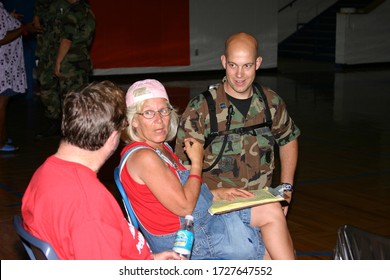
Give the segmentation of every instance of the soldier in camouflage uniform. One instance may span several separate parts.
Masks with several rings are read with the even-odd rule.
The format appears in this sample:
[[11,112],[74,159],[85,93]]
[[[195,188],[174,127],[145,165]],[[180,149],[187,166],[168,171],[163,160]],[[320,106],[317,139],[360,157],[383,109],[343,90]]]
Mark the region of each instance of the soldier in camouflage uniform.
[[[292,186],[297,163],[298,149],[297,139],[301,132],[287,113],[285,102],[270,88],[262,87],[267,100],[273,125],[260,127],[249,133],[227,133],[227,142],[221,158],[211,170],[202,174],[203,180],[208,186],[216,199],[230,199],[237,196],[250,197],[249,191],[271,186],[273,171],[275,167],[274,150],[275,145],[279,146],[281,165],[281,173],[280,182]],[[257,40],[252,36],[245,33],[237,33],[227,39],[224,53],[221,57],[222,64],[226,71],[226,75],[221,84],[212,86],[209,91],[215,101],[218,126],[218,131],[225,131],[229,107],[233,109],[229,130],[265,123],[266,119],[266,107],[258,87],[254,83],[256,71],[260,67],[262,60],[257,51]],[[294,255],[291,239],[286,223],[285,216],[289,208],[284,206],[284,216],[279,203],[272,203],[253,208],[259,210],[258,214],[262,223],[266,225],[260,229],[271,258],[278,258],[289,259]],[[181,118],[177,135],[175,147],[175,152],[184,163],[189,163],[183,148],[184,138],[193,137],[203,144],[211,130],[209,110],[207,102],[203,95],[198,95],[191,100]],[[204,169],[213,164],[220,153],[225,135],[216,137],[205,150]],[[291,202],[291,192],[287,192],[287,201]]]
[[[234,187],[247,190],[252,190],[271,186],[272,174],[275,167],[274,158],[274,145],[277,144],[280,148],[282,164],[282,182],[292,184],[296,165],[297,153],[297,138],[300,134],[300,131],[288,114],[285,103],[275,92],[268,88],[262,87],[269,105],[272,118],[272,128],[264,127],[256,129],[255,133],[245,134],[229,134],[227,144],[221,159],[211,171],[203,173],[203,179],[211,189],[222,187]],[[257,47],[255,55],[251,56],[240,65],[241,61],[233,50],[243,47],[236,42],[250,35],[240,33],[232,38],[235,49],[228,44],[226,54],[222,56],[222,63],[226,70],[226,75],[221,84],[215,85],[209,90],[215,101],[219,132],[226,130],[228,107],[232,104],[233,112],[230,129],[245,127],[265,122],[265,107],[258,88],[253,84],[256,72],[261,63],[261,57],[257,56]],[[193,137],[203,143],[210,132],[210,121],[208,105],[203,95],[198,95],[191,100],[181,118],[176,143],[176,152],[184,162],[189,161],[181,148],[185,137]],[[204,167],[210,166],[215,160],[221,148],[224,136],[222,135],[216,137],[211,144],[206,148],[205,153]]]
[[39,95],[45,110],[45,116],[48,120],[49,124],[48,128],[36,135],[36,139],[40,139],[54,135],[59,135],[60,130],[61,108],[61,100],[59,95],[60,89],[58,79],[54,73],[54,67],[56,59],[60,36],[58,32],[62,17],[69,4],[66,0],[37,0],[35,4],[33,24],[41,30],[41,34],[37,36],[37,41],[36,56],[38,60],[37,71],[37,76],[40,86],[40,91]]
[[[263,87],[270,108],[273,121],[272,132],[267,126],[255,129],[255,136],[250,134],[229,134],[226,146],[221,159],[212,170],[203,174],[203,178],[211,189],[226,186],[231,186],[249,190],[255,190],[267,186],[271,186],[272,176],[274,168],[274,144],[282,146],[296,139],[300,132],[287,113],[285,103],[275,92],[268,88]],[[228,108],[231,103],[234,109],[230,130],[259,123],[263,123],[265,119],[264,106],[259,95],[259,90],[253,85],[253,97],[246,117],[236,108],[224,91],[224,86],[215,86],[210,89],[211,94],[216,102],[216,113],[219,131],[226,131],[227,114]],[[180,146],[184,138],[193,137],[204,143],[205,139],[210,133],[210,121],[207,103],[203,95],[198,95],[192,99],[182,117],[177,137],[176,150],[184,161],[188,161]],[[208,167],[215,161],[223,143],[224,134],[216,137],[205,151],[204,168]]]
[[[40,57],[39,66],[41,64],[40,79],[42,90],[40,94],[42,101],[46,108],[46,116],[51,120],[55,127],[59,124],[61,114],[62,100],[65,94],[71,90],[75,90],[81,86],[89,82],[89,76],[92,70],[92,65],[89,53],[89,48],[93,39],[95,28],[95,17],[89,5],[83,0],[56,0],[50,4],[49,9],[52,23],[46,39],[38,50]],[[48,130],[37,136],[39,138],[44,138],[56,132],[52,124]]]
[[60,86],[60,94],[62,97],[71,90],[74,90],[89,82],[89,77],[92,71],[92,64],[89,51],[93,38],[95,30],[95,17],[90,7],[85,0],[69,0],[67,1],[72,4],[70,5],[62,18],[60,28],[60,43],[55,65],[55,75],[58,77]]

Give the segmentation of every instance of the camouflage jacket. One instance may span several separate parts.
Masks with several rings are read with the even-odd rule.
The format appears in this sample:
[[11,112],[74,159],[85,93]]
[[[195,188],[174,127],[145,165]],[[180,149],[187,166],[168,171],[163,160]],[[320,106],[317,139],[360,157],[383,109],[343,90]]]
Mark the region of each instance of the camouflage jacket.
[[[253,190],[267,186],[271,186],[272,176],[274,168],[274,144],[281,146],[286,144],[300,136],[300,131],[288,114],[284,101],[271,89],[263,87],[272,116],[272,129],[266,126],[256,129],[256,135],[244,134],[229,134],[226,147],[221,159],[211,171],[203,173],[203,179],[210,189],[225,186]],[[191,99],[181,118],[175,145],[175,152],[185,164],[189,163],[188,159],[182,148],[184,138],[193,137],[204,143],[205,139],[210,132],[210,120],[207,102],[202,94]],[[216,112],[219,132],[226,130],[226,118],[229,105],[233,105],[234,112],[230,129],[249,126],[265,122],[265,107],[260,98],[259,91],[254,86],[254,93],[247,116],[243,116],[234,105],[230,103],[221,83],[210,91],[216,103]],[[224,136],[217,136],[205,151],[204,167],[210,166],[218,155],[222,145]]]
[[66,0],[37,0],[35,4],[34,12],[34,16],[38,16],[40,18],[40,22],[43,29],[43,33],[37,36],[37,46],[36,53],[37,57],[46,62],[42,62],[47,64],[47,61],[54,61],[56,56],[59,45],[60,36],[59,31],[61,24],[61,20],[66,10],[70,5]]
[[[91,67],[90,63],[89,48],[92,42],[96,26],[95,17],[89,5],[84,0],[80,0],[71,4],[65,0],[39,0],[36,5],[34,13],[40,17],[43,28],[43,33],[38,37],[38,41],[36,55],[45,63],[55,61],[61,39],[68,39],[73,42],[67,54],[64,62],[87,61],[86,66],[82,65],[87,71]],[[80,66],[76,66],[78,69]]]
[[[96,25],[94,13],[92,11],[89,5],[83,0],[79,0],[68,7],[61,19],[61,24],[56,28],[59,28],[60,39],[67,39],[72,41],[71,47],[66,55],[64,59],[64,63],[68,62],[72,63],[77,62],[90,61],[89,48],[91,45],[94,35]],[[89,70],[89,63],[85,67],[81,67],[82,65],[78,65],[76,68],[88,68],[84,70]]]

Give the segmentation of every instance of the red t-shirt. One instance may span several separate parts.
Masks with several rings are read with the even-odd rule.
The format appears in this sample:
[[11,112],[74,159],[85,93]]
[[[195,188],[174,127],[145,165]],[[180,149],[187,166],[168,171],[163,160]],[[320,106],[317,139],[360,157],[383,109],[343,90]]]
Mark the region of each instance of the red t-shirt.
[[[122,184],[134,210],[138,218],[144,227],[151,233],[156,235],[159,234],[168,234],[176,232],[180,227],[180,217],[173,213],[160,203],[148,187],[144,184],[140,184],[133,180],[128,171],[127,168],[123,168],[120,176]],[[151,147],[144,142],[132,142],[123,149],[121,153],[122,157],[126,151],[136,146],[143,145],[141,146]],[[164,146],[167,151],[174,157],[176,162],[180,162],[178,158],[168,147]],[[166,165],[174,172],[176,171],[168,164]],[[178,168],[184,169],[183,165]]]
[[103,184],[99,181],[95,172],[83,165],[62,160],[52,155],[44,163],[34,174],[22,200],[22,214],[26,229],[39,238],[49,242],[53,247],[60,259],[151,259],[152,255],[144,237],[133,227],[128,224],[116,200]]

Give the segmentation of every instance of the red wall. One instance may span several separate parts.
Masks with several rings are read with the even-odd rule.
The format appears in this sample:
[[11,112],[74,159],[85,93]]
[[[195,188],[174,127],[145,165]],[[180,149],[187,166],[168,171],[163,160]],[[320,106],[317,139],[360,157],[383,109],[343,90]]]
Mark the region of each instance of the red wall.
[[164,1],[154,0],[149,1],[145,0],[89,0],[96,17],[96,32],[94,41],[91,49],[91,53],[93,64],[95,69],[136,67],[163,66],[185,66],[190,64],[189,39],[189,0],[168,0]]

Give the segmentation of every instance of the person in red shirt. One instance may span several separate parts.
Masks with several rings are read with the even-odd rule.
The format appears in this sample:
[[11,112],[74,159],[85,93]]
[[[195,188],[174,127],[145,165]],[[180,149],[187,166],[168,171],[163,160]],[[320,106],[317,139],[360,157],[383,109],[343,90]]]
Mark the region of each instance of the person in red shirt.
[[99,83],[93,83],[80,90],[69,92],[64,99],[62,127],[62,139],[56,153],[47,158],[45,162],[36,170],[27,188],[22,200],[22,214],[25,228],[35,236],[50,243],[60,259],[176,259],[180,259],[179,255],[172,251],[153,254],[142,234],[132,226],[128,224],[118,203],[106,187],[97,179],[97,173],[101,167],[114,152],[119,144],[121,131],[127,126],[125,98],[122,89],[107,80]]

